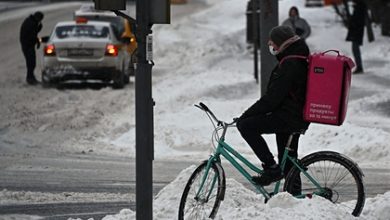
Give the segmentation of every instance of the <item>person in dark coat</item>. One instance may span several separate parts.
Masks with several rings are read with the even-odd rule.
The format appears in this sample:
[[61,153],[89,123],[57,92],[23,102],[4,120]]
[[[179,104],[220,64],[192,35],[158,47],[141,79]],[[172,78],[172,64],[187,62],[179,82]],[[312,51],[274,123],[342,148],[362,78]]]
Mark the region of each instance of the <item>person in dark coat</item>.
[[[277,65],[272,71],[266,92],[261,98],[244,112],[239,118],[237,122],[237,127],[242,136],[253,150],[256,155],[260,160],[264,169],[264,173],[260,176],[253,177],[253,181],[260,185],[264,186],[283,178],[280,166],[275,162],[274,158],[261,134],[276,134],[278,150],[279,162],[281,161],[287,140],[291,133],[306,130],[310,124],[303,119],[303,112],[306,89],[308,65],[307,60],[300,58],[287,58],[283,60],[286,56],[293,55],[298,55],[307,57],[310,53],[308,46],[302,38],[301,40],[289,26],[276,26],[270,32],[270,38],[269,42],[270,52],[275,55],[278,61],[284,61]],[[289,155],[296,158],[297,156],[299,133],[293,137],[291,146],[292,150]],[[287,163],[284,172],[286,175],[292,166],[292,163]]]
[[35,45],[38,49],[40,46],[40,41],[38,37],[38,33],[42,30],[42,25],[41,21],[42,21],[44,16],[42,12],[38,11],[33,14],[27,17],[22,24],[20,31],[20,41],[22,49],[26,62],[27,69],[27,73],[26,80],[28,84],[33,85],[37,84],[38,82],[34,75],[34,70],[36,66],[36,60]]
[[367,6],[364,0],[353,0],[354,6],[353,13],[351,16],[348,21],[348,31],[347,35],[346,40],[352,42],[352,50],[355,60],[356,65],[356,69],[354,71],[355,74],[359,73],[363,73],[363,68],[361,54],[360,47],[363,43],[364,31],[365,24],[367,12]]

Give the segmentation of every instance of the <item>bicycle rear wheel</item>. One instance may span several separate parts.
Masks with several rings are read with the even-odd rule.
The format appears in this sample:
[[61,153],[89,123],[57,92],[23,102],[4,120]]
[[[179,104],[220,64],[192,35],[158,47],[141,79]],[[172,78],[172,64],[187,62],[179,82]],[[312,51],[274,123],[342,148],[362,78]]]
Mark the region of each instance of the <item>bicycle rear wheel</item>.
[[[204,175],[206,174],[207,164],[208,161],[205,161],[194,171],[187,183],[182,195],[180,203],[178,220],[186,220],[184,219],[192,220],[196,220],[213,219],[217,212],[220,204],[224,197],[225,181],[222,168],[214,162],[212,163],[203,186],[202,189],[200,189]],[[197,195],[198,191],[200,193]]]
[[339,204],[354,216],[359,216],[362,211],[365,201],[365,192],[362,178],[363,174],[357,165],[350,159],[336,152],[326,151],[316,152],[305,157],[300,162],[304,169],[307,169],[306,172],[319,183],[323,190],[320,190],[295,166],[291,169],[286,178],[284,186],[284,190],[290,192],[295,192],[294,196],[297,196],[297,192],[302,195],[309,195],[318,194],[334,203]]

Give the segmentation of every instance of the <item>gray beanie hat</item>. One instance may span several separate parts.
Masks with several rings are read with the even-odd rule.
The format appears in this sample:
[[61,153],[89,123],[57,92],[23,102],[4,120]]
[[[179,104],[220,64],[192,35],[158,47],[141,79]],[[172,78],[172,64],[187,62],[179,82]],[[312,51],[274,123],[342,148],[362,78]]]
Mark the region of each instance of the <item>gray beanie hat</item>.
[[287,40],[295,36],[296,35],[293,30],[293,29],[288,26],[277,26],[273,28],[272,28],[269,35],[270,39],[278,46],[280,46]]

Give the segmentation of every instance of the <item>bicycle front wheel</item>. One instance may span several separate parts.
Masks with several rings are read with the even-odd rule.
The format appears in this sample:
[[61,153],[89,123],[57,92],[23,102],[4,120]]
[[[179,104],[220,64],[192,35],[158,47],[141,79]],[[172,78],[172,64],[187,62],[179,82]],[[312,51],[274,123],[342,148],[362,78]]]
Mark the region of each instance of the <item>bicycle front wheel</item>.
[[[179,220],[197,220],[212,219],[215,217],[224,194],[225,182],[221,172],[223,172],[222,167],[220,170],[216,163],[213,161],[209,170],[207,170],[207,161],[205,161],[194,171],[187,183],[182,195],[180,203],[179,212]],[[203,179],[205,175],[207,175],[204,182],[203,183]]]
[[310,195],[317,194],[343,207],[354,216],[359,216],[363,208],[365,200],[365,192],[362,177],[363,175],[358,166],[350,159],[336,152],[326,151],[316,152],[305,157],[300,162],[302,168],[306,169],[306,172],[322,187],[320,188],[316,187],[313,182],[302,173],[297,167],[293,167],[288,174],[284,186],[284,190],[289,192],[296,196],[299,195]]

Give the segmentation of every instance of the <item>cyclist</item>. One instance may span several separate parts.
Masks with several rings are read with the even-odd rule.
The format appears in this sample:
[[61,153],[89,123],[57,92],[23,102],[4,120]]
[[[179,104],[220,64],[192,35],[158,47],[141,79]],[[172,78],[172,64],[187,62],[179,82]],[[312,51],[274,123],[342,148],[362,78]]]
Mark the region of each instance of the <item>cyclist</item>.
[[[265,186],[270,184],[283,178],[283,174],[279,165],[275,162],[274,158],[261,134],[276,134],[276,138],[278,149],[279,162],[282,160],[283,152],[289,136],[292,132],[306,130],[310,124],[303,119],[303,111],[306,89],[307,62],[303,59],[295,58],[288,58],[274,68],[271,74],[267,87],[266,93],[240,116],[237,122],[237,127],[242,136],[250,146],[256,155],[260,160],[264,169],[264,173],[258,176],[254,176],[252,180],[259,185]],[[276,56],[279,62],[287,56],[292,55],[308,56],[310,52],[308,47],[304,40],[297,36],[291,28],[287,26],[277,26],[270,31],[268,44],[270,49],[270,53]],[[292,151],[288,154],[293,157],[297,157],[299,134],[294,136],[291,145]],[[289,160],[285,167],[284,174],[287,174],[292,166]]]

